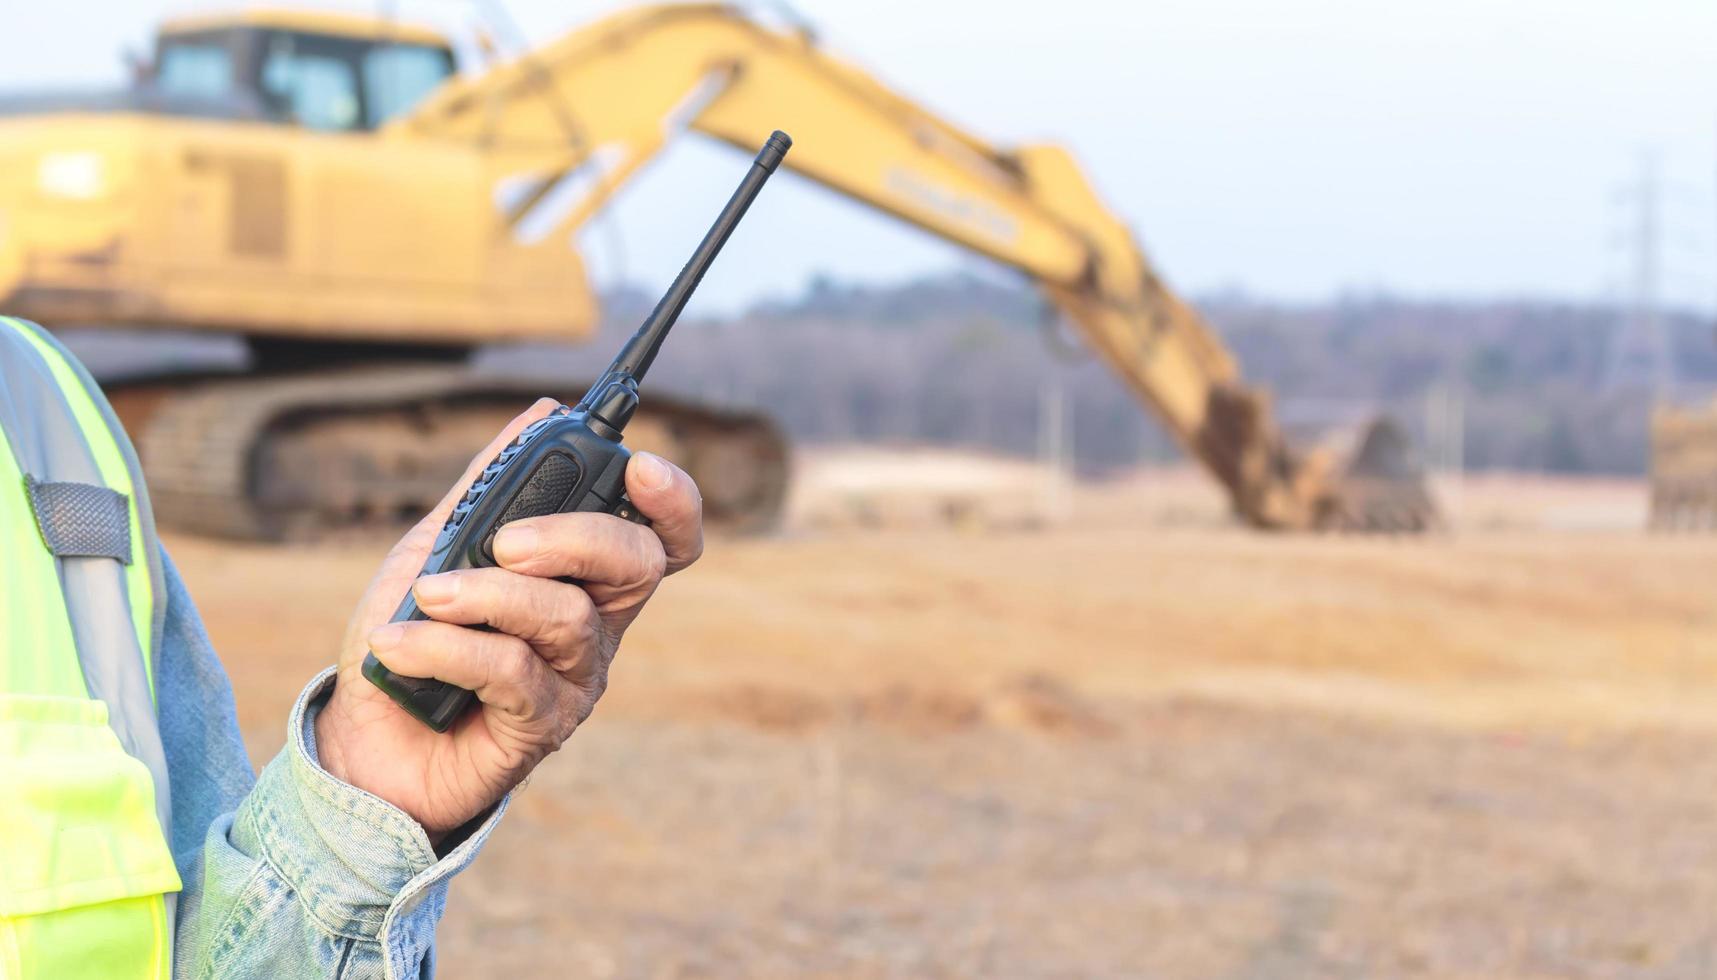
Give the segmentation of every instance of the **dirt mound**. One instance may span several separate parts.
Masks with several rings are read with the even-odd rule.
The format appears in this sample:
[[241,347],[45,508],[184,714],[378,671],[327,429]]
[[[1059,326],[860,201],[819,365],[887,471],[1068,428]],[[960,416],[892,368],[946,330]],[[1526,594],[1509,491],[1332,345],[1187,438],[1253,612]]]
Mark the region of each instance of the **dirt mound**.
[[986,700],[985,713],[989,721],[1000,726],[1070,736],[1102,737],[1117,734],[1118,725],[1104,716],[1094,704],[1054,678],[1043,674],[1029,674],[1011,679],[998,687]]
[[790,687],[755,684],[733,685],[690,699],[689,712],[676,712],[676,718],[712,717],[768,732],[797,735],[836,723],[877,727],[917,735],[949,734],[987,726],[1061,736],[1100,737],[1116,734],[1118,727],[1091,702],[1054,677],[1040,673],[1030,673],[1005,679],[982,690],[969,690],[947,685],[894,683],[848,696],[825,696]]
[[725,688],[706,700],[703,706],[709,713],[767,731],[797,733],[827,724],[835,715],[834,706],[825,699],[791,688],[746,684]]

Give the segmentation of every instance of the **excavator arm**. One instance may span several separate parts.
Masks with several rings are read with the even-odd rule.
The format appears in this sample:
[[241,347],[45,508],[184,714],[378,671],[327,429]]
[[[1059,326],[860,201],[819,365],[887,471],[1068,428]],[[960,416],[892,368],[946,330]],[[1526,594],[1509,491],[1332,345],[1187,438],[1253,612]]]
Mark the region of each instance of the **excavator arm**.
[[1283,441],[1264,391],[1247,386],[1220,338],[1194,309],[1165,286],[1124,224],[1104,206],[1067,151],[1050,144],[1001,149],[951,124],[818,47],[807,32],[774,30],[725,5],[666,5],[618,13],[482,74],[455,80],[382,134],[386,137],[458,141],[484,148],[500,172],[525,176],[527,189],[505,218],[518,223],[566,181],[579,180],[586,191],[560,218],[554,234],[569,233],[591,218],[620,186],[682,130],[697,131],[748,151],[779,127],[796,139],[786,165],[816,182],[1027,275],[1184,447],[1227,489],[1237,515],[1259,528],[1360,527],[1418,530],[1434,521],[1433,509],[1395,431],[1373,431],[1364,442],[1362,471],[1351,471],[1326,452],[1296,453]]

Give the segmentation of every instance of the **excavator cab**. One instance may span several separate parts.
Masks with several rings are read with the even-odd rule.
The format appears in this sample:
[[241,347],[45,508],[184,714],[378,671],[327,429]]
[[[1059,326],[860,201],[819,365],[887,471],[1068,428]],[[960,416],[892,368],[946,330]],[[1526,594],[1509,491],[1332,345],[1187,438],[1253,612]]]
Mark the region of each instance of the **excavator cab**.
[[370,132],[410,110],[455,73],[455,59],[447,40],[431,32],[384,21],[315,13],[260,11],[168,23],[159,32],[150,82],[160,97],[176,105],[218,107],[254,117],[320,131]]

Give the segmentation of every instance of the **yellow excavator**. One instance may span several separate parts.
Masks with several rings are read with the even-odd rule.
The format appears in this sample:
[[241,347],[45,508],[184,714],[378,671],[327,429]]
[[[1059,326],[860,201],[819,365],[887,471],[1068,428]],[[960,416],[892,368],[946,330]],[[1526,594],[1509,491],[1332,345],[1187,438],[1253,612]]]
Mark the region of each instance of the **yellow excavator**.
[[[232,333],[246,338],[250,367],[242,378],[146,377],[115,384],[112,399],[136,439],[164,522],[225,536],[279,538],[300,529],[421,511],[439,497],[473,451],[540,383],[481,376],[462,362],[484,343],[588,338],[598,313],[572,237],[668,142],[690,130],[749,151],[778,126],[796,139],[787,166],[813,181],[1025,274],[1228,493],[1236,514],[1258,528],[1424,529],[1436,513],[1397,429],[1374,427],[1348,459],[1287,446],[1263,392],[1246,384],[1217,334],[1158,278],[1125,224],[1104,206],[1066,150],[1048,144],[1000,148],[958,128],[821,48],[807,30],[766,26],[731,5],[644,6],[610,16],[518,57],[503,58],[480,36],[478,65],[460,66],[449,36],[394,20],[306,10],[252,10],[169,21],[131,91],[93,98],[44,95],[0,100],[0,310],[55,325],[94,324]],[[787,481],[785,445],[770,420],[651,397],[638,441],[681,458],[703,486],[712,523],[757,529],[776,519]]]

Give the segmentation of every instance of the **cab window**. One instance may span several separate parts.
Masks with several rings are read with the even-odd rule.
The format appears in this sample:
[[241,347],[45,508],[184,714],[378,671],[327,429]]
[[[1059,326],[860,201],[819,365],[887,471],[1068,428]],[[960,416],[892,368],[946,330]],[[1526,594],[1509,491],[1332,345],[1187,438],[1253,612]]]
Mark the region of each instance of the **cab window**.
[[386,38],[353,37],[297,31],[239,27],[172,34],[161,39],[157,54],[156,87],[168,95],[213,102],[239,100],[254,104],[265,118],[318,130],[335,132],[372,130],[411,110],[454,73],[453,55],[446,46],[395,42]]
[[366,123],[369,128],[376,128],[413,108],[450,75],[452,66],[449,53],[445,49],[411,44],[384,44],[369,49],[362,58],[363,81],[366,97]]
[[160,53],[155,83],[159,89],[168,95],[210,101],[221,99],[231,94],[234,82],[232,56],[224,43],[180,41],[163,45]]
[[290,120],[311,129],[340,131],[357,128],[361,118],[358,85],[354,62],[349,52],[341,52],[332,46],[317,51],[322,46],[288,34],[279,34],[270,39],[262,61],[260,79],[262,93],[273,109]]

